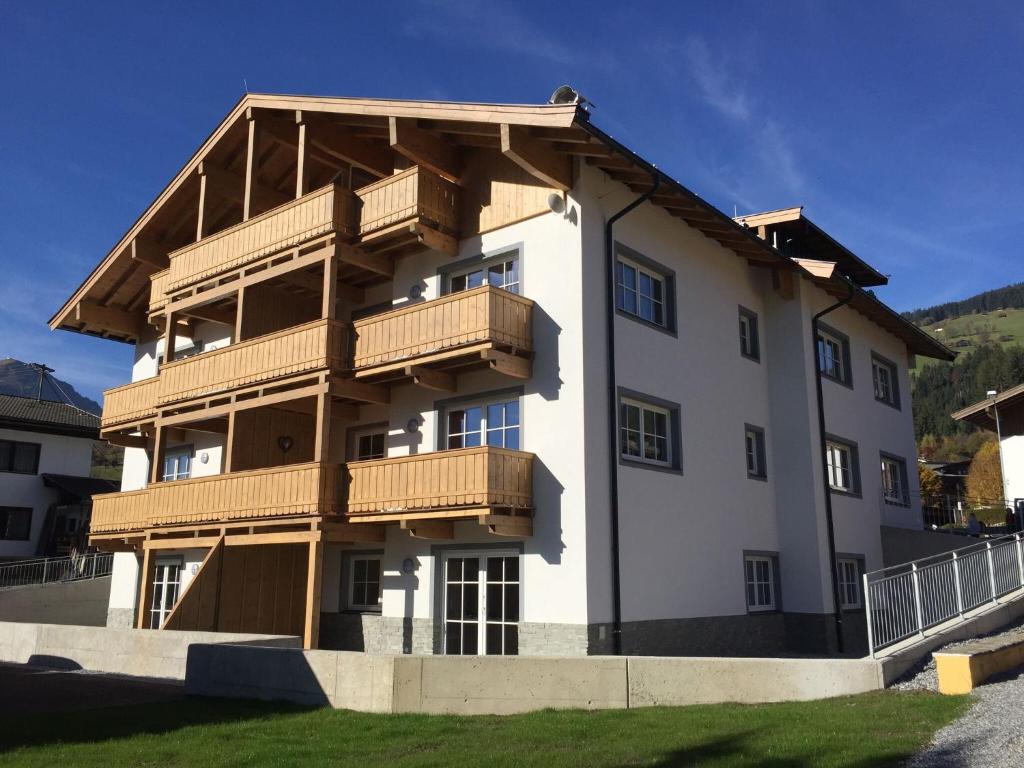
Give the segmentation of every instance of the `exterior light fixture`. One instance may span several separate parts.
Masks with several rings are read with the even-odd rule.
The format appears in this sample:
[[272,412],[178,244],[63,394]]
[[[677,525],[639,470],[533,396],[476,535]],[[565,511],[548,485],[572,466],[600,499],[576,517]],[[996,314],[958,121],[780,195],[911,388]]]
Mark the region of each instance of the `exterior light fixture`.
[[283,453],[287,454],[294,445],[294,441],[292,437],[283,435],[277,438],[277,445]]

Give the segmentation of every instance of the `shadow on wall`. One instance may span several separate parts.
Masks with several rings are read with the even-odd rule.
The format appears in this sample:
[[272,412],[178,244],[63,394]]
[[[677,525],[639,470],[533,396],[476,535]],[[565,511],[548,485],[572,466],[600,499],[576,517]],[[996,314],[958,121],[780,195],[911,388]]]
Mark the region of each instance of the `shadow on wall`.
[[534,346],[536,353],[533,365],[533,375],[526,390],[527,393],[536,393],[548,401],[557,400],[563,383],[559,375],[560,371],[558,355],[559,347],[559,339],[562,329],[539,304],[534,304],[532,315]]
[[[564,487],[541,460],[539,456],[535,456],[533,464],[533,475],[535,507],[533,520],[534,534],[528,541],[527,552],[539,554],[548,564],[559,564],[565,547],[562,537],[562,500],[564,493]],[[535,503],[540,500],[539,506]]]

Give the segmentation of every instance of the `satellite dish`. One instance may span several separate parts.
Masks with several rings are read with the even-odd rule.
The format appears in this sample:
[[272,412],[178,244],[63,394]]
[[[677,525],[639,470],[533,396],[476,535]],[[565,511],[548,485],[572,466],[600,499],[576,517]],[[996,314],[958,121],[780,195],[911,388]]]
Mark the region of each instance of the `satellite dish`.
[[589,104],[593,105],[588,99],[570,86],[566,84],[561,86],[554,91],[549,98],[548,103],[554,105],[575,104],[585,108]]

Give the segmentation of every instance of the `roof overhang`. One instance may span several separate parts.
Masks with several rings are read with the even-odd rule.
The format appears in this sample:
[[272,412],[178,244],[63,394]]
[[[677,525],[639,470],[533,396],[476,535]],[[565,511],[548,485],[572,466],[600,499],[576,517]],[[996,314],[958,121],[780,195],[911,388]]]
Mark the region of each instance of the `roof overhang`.
[[1017,409],[1024,404],[1024,383],[999,393],[994,397],[982,400],[952,414],[952,418],[957,421],[964,421],[986,429],[994,429],[996,425],[995,409]]

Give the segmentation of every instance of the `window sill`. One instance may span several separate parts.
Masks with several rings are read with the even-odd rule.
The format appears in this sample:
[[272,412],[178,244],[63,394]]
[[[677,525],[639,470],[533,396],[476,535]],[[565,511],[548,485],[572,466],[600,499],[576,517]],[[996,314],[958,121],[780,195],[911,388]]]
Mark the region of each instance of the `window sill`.
[[745,353],[742,350],[740,353],[741,357],[750,361],[757,363],[761,362],[760,355],[753,355]]
[[893,402],[880,398],[876,396],[875,401],[879,403],[887,406],[897,411],[901,411],[902,410],[899,402]]
[[911,506],[909,502],[905,501],[900,501],[889,499],[883,497],[883,503],[888,506],[896,507],[900,508],[909,509]]
[[677,467],[670,464],[661,464],[623,456],[620,453],[619,460],[619,464],[623,466],[672,474],[682,475],[683,471],[681,467]]
[[747,615],[759,615],[780,613],[779,609],[773,606],[771,607],[753,607],[747,606]]
[[652,321],[648,321],[641,317],[628,312],[620,308],[616,308],[616,314],[644,326],[663,333],[672,337],[679,338],[675,328],[658,324]]
[[863,497],[859,490],[850,490],[837,488],[830,486],[830,490],[832,494],[840,496],[859,499]]
[[382,609],[349,607],[341,611],[342,614],[347,615],[361,615],[382,616]]
[[767,482],[768,478],[766,474],[754,474],[748,473],[746,478],[753,480],[764,482]]
[[852,380],[846,380],[828,374],[824,372],[820,372],[820,377],[824,380],[829,381],[849,389],[853,390]]

